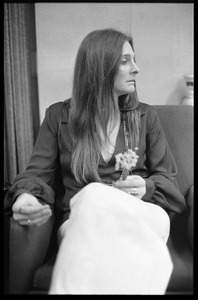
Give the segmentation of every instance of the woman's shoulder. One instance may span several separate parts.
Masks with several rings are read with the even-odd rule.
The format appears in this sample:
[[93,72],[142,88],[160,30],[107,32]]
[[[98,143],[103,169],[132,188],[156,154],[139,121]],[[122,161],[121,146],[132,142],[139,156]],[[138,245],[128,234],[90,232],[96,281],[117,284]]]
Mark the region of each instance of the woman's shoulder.
[[69,106],[70,100],[70,98],[63,101],[56,102],[50,105],[47,109],[47,113],[49,114],[51,119],[60,119],[61,117],[62,121],[63,121],[67,119],[67,114]]
[[70,97],[69,99],[67,99],[63,101],[56,102],[50,105],[47,109],[48,110],[52,113],[55,114],[60,114],[61,111],[66,108],[66,110],[68,106],[70,101]]
[[144,102],[139,102],[139,104],[142,114],[147,114],[156,115],[156,110],[154,106],[146,103]]
[[145,126],[149,128],[150,127],[157,126],[159,126],[155,124],[158,124],[159,122],[159,118],[156,110],[154,106],[143,102],[139,102],[141,113],[142,120],[145,125]]
[[59,127],[60,122],[63,123],[67,123],[68,115],[68,110],[70,99],[67,99],[67,100],[56,102],[47,107],[46,112],[45,120],[47,121],[50,127],[55,129],[56,131]]

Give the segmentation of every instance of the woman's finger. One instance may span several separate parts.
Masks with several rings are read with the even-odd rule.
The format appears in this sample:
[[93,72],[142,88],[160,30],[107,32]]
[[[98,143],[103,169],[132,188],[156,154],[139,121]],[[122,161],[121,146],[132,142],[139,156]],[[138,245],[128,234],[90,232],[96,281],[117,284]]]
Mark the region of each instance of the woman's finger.
[[43,216],[37,219],[29,219],[31,218],[24,220],[22,220],[18,222],[21,226],[30,226],[28,227],[35,226],[39,226],[43,224],[48,220],[51,215],[47,215]]
[[46,209],[48,209],[51,207],[47,204],[44,205],[40,204],[38,205],[26,205],[19,207],[15,207],[13,210],[13,212],[15,212],[19,214],[31,214],[39,212]]
[[46,215],[51,215],[52,213],[52,212],[51,208],[47,207],[45,209],[39,210],[41,211],[31,213],[29,210],[29,213],[22,213],[24,214],[18,213],[13,213],[13,219],[17,221],[21,221],[29,219],[37,219],[41,217],[44,217]]
[[26,215],[29,216],[32,220],[41,218],[47,216],[51,216],[52,214],[52,210],[50,208],[46,208],[46,209],[41,211],[37,213],[29,214]]
[[133,179],[132,177],[132,179],[127,177],[126,180],[120,180],[114,183],[114,187],[121,188],[128,188],[142,186],[144,182],[145,181],[143,181],[138,178],[139,179]]

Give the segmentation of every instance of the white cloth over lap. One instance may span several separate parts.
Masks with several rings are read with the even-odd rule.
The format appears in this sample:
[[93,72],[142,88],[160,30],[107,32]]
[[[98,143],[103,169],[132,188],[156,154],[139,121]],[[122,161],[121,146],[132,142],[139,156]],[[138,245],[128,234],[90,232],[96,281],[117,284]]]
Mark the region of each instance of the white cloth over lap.
[[53,273],[49,294],[144,294],[148,295],[153,294],[164,294],[166,290],[172,271],[173,267],[169,252],[166,243],[169,235],[170,223],[168,215],[161,207],[141,200],[115,188],[98,183],[91,183],[84,188],[71,199],[71,212],[69,220],[62,225],[59,232],[62,238]]

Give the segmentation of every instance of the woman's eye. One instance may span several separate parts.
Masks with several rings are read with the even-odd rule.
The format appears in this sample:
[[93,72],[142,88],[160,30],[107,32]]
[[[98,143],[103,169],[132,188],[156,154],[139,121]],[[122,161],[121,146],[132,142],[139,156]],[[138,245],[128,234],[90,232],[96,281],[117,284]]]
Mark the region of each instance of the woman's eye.
[[126,65],[128,61],[128,60],[125,59],[120,62],[124,65]]

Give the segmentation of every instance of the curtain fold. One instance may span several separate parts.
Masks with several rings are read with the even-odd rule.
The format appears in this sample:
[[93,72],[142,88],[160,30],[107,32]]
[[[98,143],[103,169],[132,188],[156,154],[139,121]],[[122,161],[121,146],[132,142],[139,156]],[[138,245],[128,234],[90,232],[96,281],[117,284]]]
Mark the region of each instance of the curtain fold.
[[31,55],[30,50],[30,43],[28,31],[29,21],[27,4],[23,3],[4,3],[4,182],[14,183],[13,182],[17,174],[25,170],[26,167],[33,149],[34,140],[33,123],[31,96],[31,63],[30,59]]

